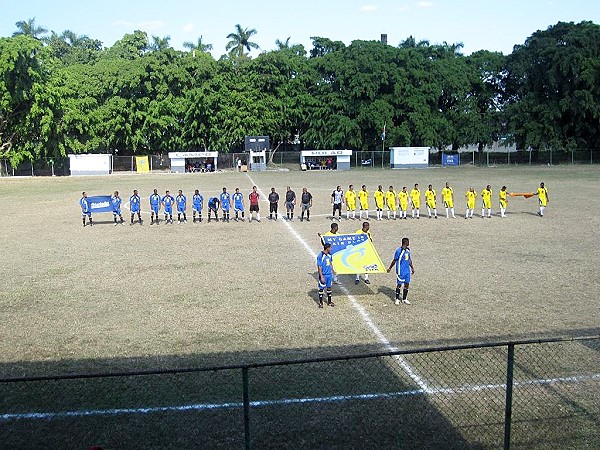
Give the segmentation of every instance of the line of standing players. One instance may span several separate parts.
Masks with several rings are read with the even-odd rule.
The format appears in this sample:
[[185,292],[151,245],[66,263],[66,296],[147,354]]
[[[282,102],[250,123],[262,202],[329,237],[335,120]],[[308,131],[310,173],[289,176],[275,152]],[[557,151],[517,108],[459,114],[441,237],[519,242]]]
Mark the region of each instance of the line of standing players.
[[[175,197],[167,189],[162,197],[155,188],[149,197],[151,225],[159,225],[161,210],[166,224],[174,224],[174,212],[176,212],[178,224],[187,223],[187,198],[180,189]],[[237,187],[231,195],[224,186],[222,193],[217,196],[210,197],[207,202],[208,216],[206,221],[219,220],[218,210],[221,209],[223,222],[229,222],[231,209],[233,208],[235,221],[245,221],[245,203],[244,196]],[[197,188],[192,197],[192,219],[194,223],[203,221],[204,197]],[[130,225],[134,225],[136,214],[138,219],[138,223],[142,226],[143,222],[141,215],[141,198],[137,190],[134,190],[129,200],[131,214]],[[259,194],[255,185],[248,197],[250,203],[248,219],[250,223],[254,217],[260,223],[259,200]],[[117,190],[111,198],[115,225],[124,223],[121,208],[122,200]],[[89,217],[89,223],[92,224],[91,212],[87,199],[87,195],[84,191],[80,204],[83,212],[85,227],[85,217]]]

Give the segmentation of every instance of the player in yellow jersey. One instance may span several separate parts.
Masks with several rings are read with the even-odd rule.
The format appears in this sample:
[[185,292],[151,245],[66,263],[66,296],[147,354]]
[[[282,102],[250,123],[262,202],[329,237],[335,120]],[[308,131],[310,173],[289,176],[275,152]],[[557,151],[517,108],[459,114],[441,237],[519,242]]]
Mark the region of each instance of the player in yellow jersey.
[[476,202],[477,192],[473,189],[475,188],[471,186],[469,190],[470,191],[467,191],[465,195],[466,199],[466,210],[465,219],[472,218],[473,218],[474,210]]
[[382,185],[379,185],[377,191],[375,191],[374,196],[375,202],[376,204],[377,220],[382,220],[382,216],[385,199],[385,193],[383,192]]
[[482,211],[481,216],[483,219],[486,215],[487,210],[487,217],[491,219],[492,209],[492,204],[491,200],[492,194],[491,186],[487,185],[481,192],[482,202]]
[[346,204],[347,211],[346,212],[346,218],[349,219],[350,217],[350,213],[352,213],[352,219],[355,220],[356,206],[356,201],[357,197],[356,193],[353,188],[353,185],[349,185],[349,189],[346,192],[344,196]]
[[539,210],[538,215],[543,218],[545,210],[547,206],[549,199],[548,191],[544,184],[545,183],[541,181],[540,186],[535,194],[536,195],[538,196],[539,202]]
[[436,192],[437,191],[433,190],[431,183],[425,193],[426,203],[428,213],[428,217],[431,218],[433,211],[435,219],[438,219],[436,206],[437,202]]
[[407,219],[407,212],[409,200],[409,194],[406,189],[407,189],[405,185],[397,196],[400,209],[400,218],[403,219]]
[[393,219],[396,220],[397,212],[397,200],[396,193],[393,188],[393,186],[389,186],[388,192],[386,191],[385,199],[385,203],[387,207],[387,215],[388,221],[390,218],[390,211],[394,212],[393,213]]
[[[356,234],[366,234],[371,242],[372,240],[372,236],[370,230],[370,226],[369,222],[363,222],[362,227],[362,228],[356,231]],[[368,277],[368,273],[364,273],[364,279],[363,277],[365,284],[370,284],[369,278]],[[355,280],[355,284],[359,284],[360,280],[360,278],[359,274],[356,274]]]
[[420,219],[420,207],[421,195],[418,183],[415,183],[414,188],[410,191],[411,207],[411,214],[412,218],[415,218]]
[[508,198],[506,188],[507,190],[506,186],[502,186],[502,187],[499,193],[499,200],[500,214],[502,218],[503,218],[507,217],[505,213],[507,208]]
[[358,197],[360,206],[359,215],[359,219],[362,219],[363,211],[365,212],[365,217],[368,221],[369,217],[369,205],[368,201],[369,193],[366,188],[366,185],[362,185],[361,189],[358,193]]
[[449,219],[449,211],[453,217],[451,218],[456,218],[454,211],[454,195],[453,190],[450,186],[448,181],[445,185],[441,192],[443,201],[445,208],[446,218]]

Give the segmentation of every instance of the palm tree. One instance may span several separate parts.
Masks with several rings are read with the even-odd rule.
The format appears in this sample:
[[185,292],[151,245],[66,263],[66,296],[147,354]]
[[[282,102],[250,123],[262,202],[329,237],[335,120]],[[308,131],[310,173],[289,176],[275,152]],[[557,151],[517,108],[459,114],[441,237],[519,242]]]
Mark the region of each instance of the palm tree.
[[203,36],[200,36],[198,39],[196,44],[192,43],[194,42],[187,41],[183,43],[183,47],[186,48],[190,49],[190,50],[193,54],[194,57],[196,53],[197,52],[206,53],[212,50],[214,45],[210,44],[205,44],[203,41]]
[[13,36],[17,36],[21,35],[30,36],[36,39],[39,39],[41,35],[45,34],[48,30],[40,26],[36,26],[35,17],[26,21],[19,21],[15,23],[18,30],[13,33]]
[[82,45],[85,41],[89,39],[87,35],[79,35],[74,32],[70,30],[64,30],[59,37],[72,47],[77,47]]
[[278,39],[276,39],[275,43],[278,48],[278,50],[289,49],[290,47],[290,41],[291,37],[286,37],[288,38],[284,41],[282,41]]
[[243,29],[238,23],[235,27],[237,32],[231,33],[226,38],[231,40],[226,44],[226,50],[231,52],[229,53],[235,56],[240,57],[244,56],[244,48],[249,52],[253,49],[259,49],[260,47],[255,43],[248,40],[254,35],[258,32],[254,29]]
[[169,48],[170,48],[169,43],[171,38],[170,36],[166,36],[163,38],[158,37],[153,35],[152,37],[152,41],[149,46],[151,51],[163,51]]

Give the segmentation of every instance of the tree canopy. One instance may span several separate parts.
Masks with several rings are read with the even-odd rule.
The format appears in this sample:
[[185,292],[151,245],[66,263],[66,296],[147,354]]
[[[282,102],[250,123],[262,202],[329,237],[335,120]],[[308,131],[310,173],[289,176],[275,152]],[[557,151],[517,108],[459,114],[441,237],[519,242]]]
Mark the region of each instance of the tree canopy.
[[434,44],[409,37],[396,47],[376,41],[354,41],[349,45],[323,37],[313,37],[311,50],[288,39],[275,42],[275,48],[252,58],[248,52],[259,47],[251,40],[257,30],[236,26],[236,31],[228,36],[227,54],[217,60],[209,52],[213,47],[202,39],[185,43],[186,52],[173,49],[169,37],[149,36],[140,30],[126,35],[106,49],[100,41],[68,30],[48,33],[32,19],[18,23],[14,36],[0,38],[0,155],[16,164],[25,159],[63,156],[70,153],[119,151],[119,155],[158,153],[176,150],[216,150],[224,152],[241,150],[245,135],[270,135],[274,146],[290,144],[298,135],[304,148],[349,148],[359,150],[376,150],[382,148],[381,133],[385,125],[385,146],[411,145],[456,148],[466,145],[487,146],[502,136],[509,136],[522,148],[599,148],[600,140],[600,27],[590,22],[557,24],[533,34],[509,55],[484,50],[463,56],[461,44]]

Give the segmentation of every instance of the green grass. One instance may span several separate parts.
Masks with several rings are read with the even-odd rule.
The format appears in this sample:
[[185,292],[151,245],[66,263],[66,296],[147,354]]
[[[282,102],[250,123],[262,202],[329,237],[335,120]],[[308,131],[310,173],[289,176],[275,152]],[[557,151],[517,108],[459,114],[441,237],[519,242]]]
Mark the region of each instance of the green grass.
[[[262,223],[222,223],[148,226],[112,226],[112,214],[96,215],[96,226],[82,228],[77,202],[83,189],[91,195],[109,194],[118,189],[126,200],[134,188],[140,191],[146,213],[151,189],[183,191],[190,197],[196,187],[207,197],[237,186],[247,195],[253,183],[247,175],[228,172],[212,174],[159,174],[80,178],[0,178],[4,214],[0,218],[2,253],[0,299],[0,375],[5,377],[218,365],[351,354],[386,350],[340,289],[333,287],[337,308],[317,309],[314,259],[283,223],[265,220],[267,204],[261,203]],[[559,167],[441,168],[402,171],[356,170],[345,172],[280,172],[250,173],[252,179],[265,194],[273,186],[283,195],[288,184],[299,194],[305,185],[314,196],[311,222],[289,224],[316,253],[319,249],[318,233],[329,229],[330,194],[336,185],[367,185],[371,194],[379,184],[398,188],[419,183],[423,192],[430,182],[438,191],[449,180],[455,191],[457,220],[370,221],[375,245],[387,265],[402,236],[410,237],[416,273],[410,290],[411,307],[393,305],[394,275],[372,275],[372,285],[354,285],[350,276],[342,277],[344,286],[391,343],[402,348],[538,336],[598,333],[597,294],[600,283],[600,255],[597,247],[600,169],[594,166],[563,166]],[[499,445],[495,437],[504,417],[495,409],[473,421],[467,411],[451,418],[442,401],[419,399],[336,405],[277,406],[253,411],[257,447],[269,447],[288,439],[295,446],[348,447],[353,442],[397,442],[404,431],[390,430],[391,417],[405,424],[412,408],[419,412],[414,419],[417,430],[435,418],[441,428],[415,435],[405,442],[448,442],[457,448]],[[224,384],[216,383],[213,393],[193,393],[207,382],[192,377],[176,383],[176,393],[164,388],[172,383],[159,378],[77,384],[63,396],[64,384],[40,384],[38,388],[5,387],[0,412],[173,405],[230,399]],[[111,449],[109,428],[130,447],[139,446],[141,433],[158,427],[148,446],[181,446],[200,438],[191,425],[201,417],[214,445],[235,446],[240,442],[240,412],[220,411],[213,417],[205,413],[169,413],[146,422],[145,417],[65,419],[64,428],[30,423],[13,424],[8,437],[16,445],[48,438],[58,447],[91,443],[73,433],[68,441],[62,440],[74,422]],[[382,363],[337,368],[324,376],[319,368],[286,369],[252,388],[259,399],[379,392],[416,388],[414,382],[396,364]],[[463,353],[451,363],[445,355],[406,357],[434,386],[503,382],[505,354],[501,351]],[[472,184],[478,192],[487,184],[493,185],[495,210],[498,189],[505,183],[510,191],[532,191],[544,180],[551,196],[546,218],[536,217],[537,199],[510,198],[508,218],[464,220],[464,193]],[[597,361],[598,352],[574,345],[571,359],[561,353],[552,376],[585,372]],[[337,422],[333,430],[307,419],[329,414],[361,425],[355,429]],[[544,379],[545,364],[529,360],[517,370]],[[359,221],[341,221],[340,232],[355,232],[360,226]],[[178,426],[187,429],[178,435],[161,427]],[[368,418],[378,414],[387,418],[384,425]],[[485,422],[494,432],[477,434]],[[269,443],[267,436],[275,434],[282,440]],[[315,382],[331,389],[315,388]]]

